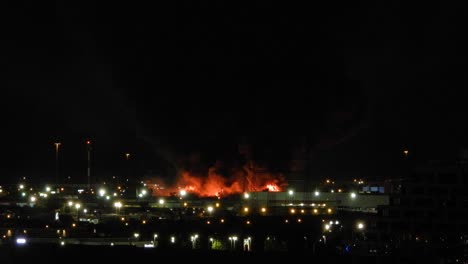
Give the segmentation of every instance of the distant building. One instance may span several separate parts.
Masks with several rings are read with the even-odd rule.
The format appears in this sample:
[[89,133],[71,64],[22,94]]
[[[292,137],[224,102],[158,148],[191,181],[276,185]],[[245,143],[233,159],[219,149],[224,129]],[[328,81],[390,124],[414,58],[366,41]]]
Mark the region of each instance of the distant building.
[[378,223],[378,228],[384,240],[397,240],[403,243],[424,243],[432,245],[467,246],[468,228],[468,163],[463,158],[456,162],[433,161],[413,169],[409,175],[400,181],[393,182],[393,192],[390,198],[390,205],[381,207],[381,218]]

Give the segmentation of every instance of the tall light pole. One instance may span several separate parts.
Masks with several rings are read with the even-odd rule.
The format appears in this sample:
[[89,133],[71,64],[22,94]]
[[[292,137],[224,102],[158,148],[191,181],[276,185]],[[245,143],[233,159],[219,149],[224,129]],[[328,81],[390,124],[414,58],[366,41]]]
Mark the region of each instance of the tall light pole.
[[56,184],[59,184],[59,148],[61,144],[60,142],[56,142],[54,143],[55,147],[55,155],[56,153],[55,157],[56,165],[55,163],[56,167],[55,169],[56,177]]
[[91,187],[91,141],[89,140],[86,141],[87,149],[87,171],[88,185],[88,189],[92,188]]
[[129,164],[130,153],[125,153],[126,161],[126,173],[125,178],[128,179],[130,178],[130,162]]
[[115,201],[114,206],[116,209],[116,214],[119,215],[120,215],[120,208],[122,207],[122,203],[120,202],[116,202]]

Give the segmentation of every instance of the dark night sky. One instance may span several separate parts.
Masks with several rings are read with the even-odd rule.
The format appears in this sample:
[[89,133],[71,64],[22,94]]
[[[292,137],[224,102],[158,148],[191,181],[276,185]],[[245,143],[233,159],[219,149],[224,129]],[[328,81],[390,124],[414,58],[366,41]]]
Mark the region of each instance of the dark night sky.
[[179,1],[162,6],[138,6],[132,3],[123,6],[74,3],[47,3],[32,1],[11,1],[3,6],[2,59],[4,66],[1,111],[3,138],[1,182],[27,175],[35,179],[53,178],[55,161],[54,140],[63,142],[60,154],[62,174],[83,177],[86,171],[85,139],[92,138],[95,173],[102,175],[119,174],[125,166],[124,153],[130,152],[139,171],[151,170],[162,171],[177,157],[200,151],[206,163],[237,156],[237,143],[243,140],[254,145],[258,158],[274,161],[284,158],[285,152],[303,136],[309,136],[312,150],[312,177],[394,176],[401,161],[401,151],[407,146],[415,159],[451,158],[468,143],[467,106],[466,44],[464,40],[463,9],[443,4],[428,6],[424,10],[396,1],[376,3],[349,3],[345,5],[304,6],[282,3],[278,5],[260,1],[251,1],[246,5],[212,1],[196,4],[189,1]]

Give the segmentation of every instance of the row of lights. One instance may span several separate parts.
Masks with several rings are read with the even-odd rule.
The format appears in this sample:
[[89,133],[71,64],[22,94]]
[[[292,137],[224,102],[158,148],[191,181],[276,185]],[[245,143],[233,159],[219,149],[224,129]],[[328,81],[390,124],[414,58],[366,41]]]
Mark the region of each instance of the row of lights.
[[[244,197],[245,199],[249,199],[250,198],[250,194],[248,193],[244,193]],[[320,197],[320,192],[318,191],[314,191],[314,196],[318,197],[319,195]],[[288,193],[291,197],[292,196],[294,195],[294,191],[293,190],[289,190]],[[350,194],[351,198],[356,198],[356,193],[352,192]],[[336,190],[340,193],[343,191],[340,189]],[[331,191],[333,193],[335,192],[333,188]]]

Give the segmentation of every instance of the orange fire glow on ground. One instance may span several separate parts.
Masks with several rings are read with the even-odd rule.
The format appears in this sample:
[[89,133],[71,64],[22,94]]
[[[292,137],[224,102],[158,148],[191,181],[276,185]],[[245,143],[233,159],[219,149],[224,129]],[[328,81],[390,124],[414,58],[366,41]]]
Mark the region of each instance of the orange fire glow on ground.
[[193,175],[188,172],[182,172],[178,181],[172,186],[167,187],[159,180],[156,185],[154,180],[146,183],[149,185],[152,190],[153,195],[160,196],[168,196],[179,195],[183,189],[187,194],[191,194],[202,197],[219,197],[246,192],[264,191],[279,192],[283,190],[287,185],[282,174],[276,174],[265,172],[255,172],[251,169],[244,167],[242,171],[239,171],[228,177],[217,174],[214,169],[210,169],[207,176],[201,176]]

